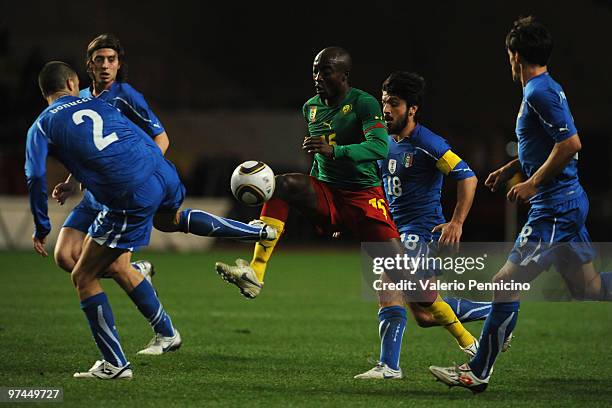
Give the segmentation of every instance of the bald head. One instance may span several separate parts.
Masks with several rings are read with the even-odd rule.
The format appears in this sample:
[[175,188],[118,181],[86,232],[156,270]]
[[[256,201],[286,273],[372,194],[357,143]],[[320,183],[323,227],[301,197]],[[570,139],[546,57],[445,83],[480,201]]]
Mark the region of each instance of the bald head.
[[344,49],[340,47],[334,46],[332,47],[328,47],[320,51],[315,57],[314,64],[321,65],[331,65],[335,69],[339,71],[350,72],[352,68],[352,60],[350,54]]
[[348,79],[352,64],[350,54],[344,49],[340,47],[329,47],[320,51],[316,56],[313,63],[313,77],[317,94],[321,97],[326,104],[332,105],[341,100],[346,94],[350,88]]

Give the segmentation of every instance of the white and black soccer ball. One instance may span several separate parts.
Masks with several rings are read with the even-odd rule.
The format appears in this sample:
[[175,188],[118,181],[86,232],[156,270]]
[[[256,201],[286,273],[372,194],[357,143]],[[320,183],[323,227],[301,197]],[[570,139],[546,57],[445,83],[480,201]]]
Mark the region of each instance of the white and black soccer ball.
[[231,178],[231,190],[236,199],[242,203],[249,206],[257,206],[262,204],[271,198],[274,192],[275,186],[275,177],[273,171],[267,164],[257,161],[246,161],[238,166],[234,171]]

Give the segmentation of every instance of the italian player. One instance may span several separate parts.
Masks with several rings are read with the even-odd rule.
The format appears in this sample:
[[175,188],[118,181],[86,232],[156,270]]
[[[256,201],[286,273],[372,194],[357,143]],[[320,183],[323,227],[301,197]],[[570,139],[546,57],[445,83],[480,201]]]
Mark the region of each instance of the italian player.
[[[548,30],[532,16],[516,20],[506,38],[506,46],[514,81],[523,85],[523,96],[516,123],[516,133],[519,145],[519,158],[507,164],[489,175],[485,183],[493,192],[520,170],[527,176],[527,180],[512,187],[507,195],[509,201],[530,202],[528,217],[505,264],[493,278],[493,282],[529,282],[551,266],[555,266],[565,280],[573,296],[578,299],[612,301],[612,273],[597,273],[592,263],[593,253],[585,223],[589,205],[587,195],[578,181],[577,166],[578,152],[582,147],[563,88],[550,76],[547,66],[552,49],[552,39]],[[511,291],[496,291],[491,312],[484,323],[477,355],[468,363],[453,367],[430,366],[431,374],[448,385],[468,388],[475,393],[484,391],[487,387],[502,345],[516,326],[519,309],[519,293]]]
[[[408,254],[415,259],[421,256],[435,256],[437,245],[457,245],[461,239],[462,227],[471,207],[476,190],[477,178],[466,162],[454,153],[447,141],[424,126],[420,122],[426,83],[422,77],[414,73],[398,71],[391,74],[383,83],[382,100],[383,112],[389,133],[389,155],[379,162],[385,192],[392,216]],[[394,370],[398,371],[403,330],[395,332],[392,337],[384,335],[389,329],[385,324],[380,326],[381,338],[380,363],[372,369],[355,377],[360,379],[375,378],[392,378],[378,375],[385,365]],[[444,298],[462,323],[484,319],[490,311],[490,302],[472,302],[466,299]],[[457,181],[457,203],[451,220],[446,222],[442,211],[441,194],[444,175]],[[432,316],[416,303],[412,302],[408,306],[420,327],[429,327],[437,324]],[[461,349],[472,357],[476,353],[477,343],[472,343]],[[402,314],[406,314],[405,307],[397,305],[394,310]],[[428,277],[431,271],[419,271]],[[381,314],[387,312],[382,308]]]
[[275,239],[276,231],[268,227],[254,227],[197,210],[179,210],[186,192],[173,164],[164,158],[159,148],[146,133],[123,115],[114,107],[100,99],[91,97],[79,97],[79,81],[75,71],[64,62],[55,61],[45,64],[39,75],[39,83],[43,96],[49,105],[38,117],[30,128],[27,136],[25,169],[35,226],[33,245],[36,252],[47,257],[44,245],[51,228],[47,212],[46,175],[46,157],[52,153],[93,195],[102,208],[89,227],[80,256],[71,272],[71,276],[96,343],[102,356],[88,371],[74,373],[76,378],[128,379],[132,377],[132,370],[121,347],[109,301],[99,282],[100,278],[114,262],[116,279],[142,314],[150,323],[156,334],[156,341],[147,348],[150,354],[159,354],[178,348],[181,344],[181,338],[158,299],[151,284],[133,269],[126,254],[148,244],[153,222],[158,230],[170,232],[178,231],[208,236],[214,231],[220,230],[224,236],[244,240]]
[[[303,113],[308,129],[308,134],[303,143],[303,150],[315,155],[310,176],[301,174],[286,174],[277,176],[275,194],[262,208],[260,220],[275,228],[281,236],[290,206],[312,219],[322,233],[348,231],[361,242],[388,242],[395,254],[404,252],[397,229],[391,217],[378,174],[377,160],[386,159],[388,152],[388,136],[379,104],[374,97],[348,84],[352,61],[347,51],[339,47],[329,47],[316,54],[313,65],[313,79],[317,95],[309,99],[303,107]],[[278,239],[256,245],[252,261],[236,260],[236,267],[217,262],[216,271],[226,280],[236,285],[245,297],[255,298],[262,289],[267,264]],[[451,308],[437,296],[434,291],[419,305],[433,316],[437,324],[444,326],[456,337],[463,348],[471,345],[476,341],[457,319]],[[382,323],[393,326],[388,332],[390,337],[395,330],[403,331],[406,321],[406,313],[403,309],[404,299],[401,294],[382,297],[379,316]],[[401,371],[385,366],[379,374],[401,379]]]
[[[87,71],[92,81],[91,86],[80,91],[80,97],[96,97],[114,106],[150,136],[164,155],[169,145],[169,139],[161,123],[150,108],[143,96],[127,83],[127,66],[125,62],[125,52],[118,38],[110,34],[101,34],[92,40],[87,48],[87,57],[86,61]],[[89,227],[102,208],[90,191],[86,190],[80,203],[74,208],[66,219],[59,233],[54,253],[56,264],[66,271],[71,272],[77,262],[81,252],[82,245]],[[79,188],[79,183],[70,175],[66,181],[55,186],[52,195],[62,206],[68,197],[76,193]],[[131,264],[135,269],[149,280],[154,272],[153,267],[148,261],[138,261]],[[114,276],[113,264],[107,272],[107,276]],[[132,254],[128,252],[125,256],[129,258]]]

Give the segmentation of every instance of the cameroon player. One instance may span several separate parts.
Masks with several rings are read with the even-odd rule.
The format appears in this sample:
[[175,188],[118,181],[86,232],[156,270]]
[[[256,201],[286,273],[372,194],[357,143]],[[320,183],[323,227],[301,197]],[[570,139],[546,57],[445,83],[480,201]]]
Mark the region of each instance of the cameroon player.
[[[292,173],[277,176],[274,195],[262,208],[260,221],[277,229],[280,238],[291,206],[312,220],[321,232],[331,233],[345,229],[362,242],[388,242],[395,254],[404,252],[396,226],[391,218],[377,169],[377,160],[386,159],[388,152],[388,136],[380,107],[375,97],[348,85],[352,62],[347,51],[339,47],[328,47],[316,54],[313,65],[313,79],[317,94],[304,104],[303,113],[309,131],[302,146],[305,151],[315,155],[310,176]],[[235,267],[218,262],[216,266],[217,271],[225,280],[237,286],[246,298],[255,298],[261,291],[267,264],[278,239],[262,244],[256,244],[251,263],[238,259]],[[435,321],[453,334],[461,347],[475,349],[476,341],[458,320],[450,307],[434,292],[429,292],[419,305],[434,317]],[[405,330],[406,318],[402,293],[391,295],[378,293],[381,299],[379,316],[382,327],[388,327],[383,336],[383,347],[393,348],[394,332]],[[378,372],[379,378],[402,378],[401,370],[383,364]]]

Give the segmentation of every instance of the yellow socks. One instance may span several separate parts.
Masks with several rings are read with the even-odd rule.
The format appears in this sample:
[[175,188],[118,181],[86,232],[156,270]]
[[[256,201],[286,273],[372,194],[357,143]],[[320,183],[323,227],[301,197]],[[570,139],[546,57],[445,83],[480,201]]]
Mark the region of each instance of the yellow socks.
[[259,281],[263,283],[267,263],[275,247],[283,232],[285,223],[282,221],[271,217],[261,216],[260,219],[268,225],[276,229],[277,231],[277,238],[272,241],[261,241],[255,244],[253,256],[250,266],[252,267],[256,274]]
[[434,303],[427,307],[422,307],[426,310],[431,313],[437,323],[442,326],[453,335],[461,347],[466,347],[474,343],[474,338],[469,331],[466,330],[455,314],[450,306],[438,295],[438,297]]

